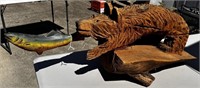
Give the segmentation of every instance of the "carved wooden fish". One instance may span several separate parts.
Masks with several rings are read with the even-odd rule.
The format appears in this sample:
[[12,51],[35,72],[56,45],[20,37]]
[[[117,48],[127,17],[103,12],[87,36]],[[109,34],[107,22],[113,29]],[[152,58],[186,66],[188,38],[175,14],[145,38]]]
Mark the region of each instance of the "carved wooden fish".
[[66,35],[60,32],[56,31],[52,31],[46,35],[33,35],[29,34],[15,33],[5,33],[6,39],[13,44],[23,49],[30,51],[34,51],[38,53],[39,55],[43,53],[44,51],[58,47],[59,47],[69,44],[72,40],[72,36],[70,35]]

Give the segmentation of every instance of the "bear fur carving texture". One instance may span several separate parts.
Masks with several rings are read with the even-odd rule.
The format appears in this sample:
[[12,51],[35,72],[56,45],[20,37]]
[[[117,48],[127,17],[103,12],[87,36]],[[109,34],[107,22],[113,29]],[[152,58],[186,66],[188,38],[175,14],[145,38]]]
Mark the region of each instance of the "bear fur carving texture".
[[[139,5],[135,5],[127,6],[122,8],[118,8],[114,7],[111,14],[107,15],[103,14],[100,14],[96,16],[92,16],[91,18],[80,20],[77,23],[77,29],[79,33],[84,35],[86,36],[90,36],[99,41],[100,40],[105,39],[106,41],[88,52],[87,57],[88,61],[96,58],[104,54],[117,48],[123,47],[132,44],[145,36],[157,35],[159,36],[157,40],[151,39],[150,41],[154,42],[159,40],[159,42],[158,47],[162,50],[169,53],[175,53],[179,54],[183,51],[189,35],[189,28],[187,24],[183,18],[178,14],[167,9],[163,7],[154,5],[146,4]],[[163,39],[164,37],[164,42],[160,43],[161,39]]]

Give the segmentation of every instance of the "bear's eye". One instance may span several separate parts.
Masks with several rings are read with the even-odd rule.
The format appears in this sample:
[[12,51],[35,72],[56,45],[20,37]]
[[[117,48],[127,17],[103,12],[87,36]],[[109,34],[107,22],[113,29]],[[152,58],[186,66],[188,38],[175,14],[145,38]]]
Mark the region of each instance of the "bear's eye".
[[99,22],[101,20],[96,20],[96,22]]

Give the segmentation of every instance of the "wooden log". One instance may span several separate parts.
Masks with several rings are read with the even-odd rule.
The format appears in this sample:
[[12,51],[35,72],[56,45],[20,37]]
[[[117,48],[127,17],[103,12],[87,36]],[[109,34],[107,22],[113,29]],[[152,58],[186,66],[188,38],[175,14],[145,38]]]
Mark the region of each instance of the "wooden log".
[[102,64],[105,69],[110,72],[121,74],[127,74],[131,77],[137,80],[143,84],[141,85],[148,86],[154,81],[155,78],[148,72],[156,68],[167,65],[168,64],[183,61],[195,59],[195,57],[184,51],[183,53],[182,51],[182,55],[175,54],[171,53],[166,53],[162,51],[154,46],[146,45],[134,45],[136,46],[132,46],[121,49],[114,50],[113,52],[110,52],[100,57],[102,60]]
[[[181,55],[180,55],[172,53],[166,53],[157,48],[158,47],[147,45],[137,45],[135,46],[128,47],[124,49],[119,49],[114,51],[115,56],[116,55],[115,59],[116,60],[114,61],[118,63],[114,63],[112,64],[116,64],[118,70],[120,71],[127,72],[133,74],[138,73],[147,72],[151,70],[159,67],[170,63],[174,63],[176,62],[188,60],[194,59],[196,58],[184,51]],[[133,70],[130,70],[131,69]]]
[[137,80],[143,85],[146,86],[146,87],[151,85],[151,83],[155,80],[155,76],[154,78],[151,74],[147,73],[142,73],[144,74],[139,74],[135,75],[129,74],[128,75]]

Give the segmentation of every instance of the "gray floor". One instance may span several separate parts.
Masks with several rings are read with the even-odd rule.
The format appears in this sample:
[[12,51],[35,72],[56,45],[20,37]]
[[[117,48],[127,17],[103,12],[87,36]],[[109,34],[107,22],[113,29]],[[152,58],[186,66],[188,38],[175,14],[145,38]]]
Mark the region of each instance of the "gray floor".
[[[46,51],[41,55],[38,55],[34,52],[32,52],[26,51],[11,44],[11,49],[13,54],[11,55],[1,47],[0,48],[0,87],[3,88],[38,88],[38,86],[34,68],[33,64],[33,60],[38,57],[42,56],[49,55],[64,53],[74,51],[79,51],[83,50],[90,49],[95,46],[96,46],[96,41],[90,38],[86,38],[85,42],[81,41],[73,42],[72,45],[75,49],[76,50],[69,50],[68,51],[69,45],[54,49]],[[42,21],[51,20],[51,13],[50,2],[35,2],[33,3],[18,4],[12,5],[8,5],[4,14],[5,15],[6,25],[8,28],[26,24],[30,24],[35,23]],[[92,15],[97,13],[95,12],[87,9],[90,8],[90,4],[88,1],[80,0],[68,0],[69,2],[69,24],[70,34],[75,32],[76,27],[75,26],[75,21],[81,18],[86,18]],[[56,24],[64,28],[62,31],[66,33],[65,9],[65,5],[64,0],[54,0],[55,23]],[[83,49],[83,43],[86,43],[86,45]],[[2,29],[2,25],[0,25],[0,29]]]

